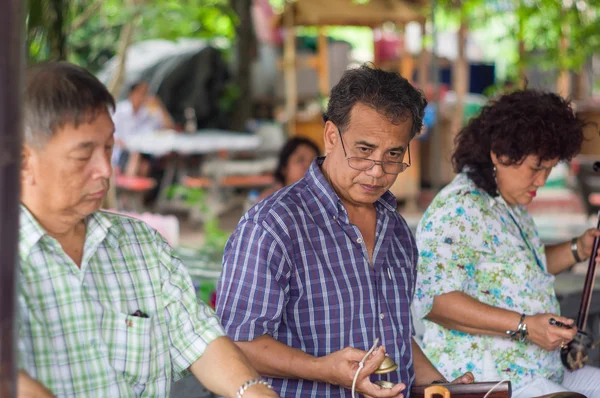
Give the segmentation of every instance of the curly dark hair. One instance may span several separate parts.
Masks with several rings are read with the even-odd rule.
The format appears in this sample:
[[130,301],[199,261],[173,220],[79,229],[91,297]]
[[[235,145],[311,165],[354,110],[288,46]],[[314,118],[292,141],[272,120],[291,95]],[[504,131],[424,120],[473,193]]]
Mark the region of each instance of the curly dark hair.
[[320,150],[318,146],[311,140],[307,138],[301,137],[293,137],[287,141],[280,151],[279,156],[278,164],[274,172],[274,176],[277,181],[283,185],[285,185],[285,180],[284,171],[288,165],[291,155],[296,151],[298,147],[303,146],[307,146],[314,150],[314,151],[317,156],[320,154]]
[[577,119],[570,102],[557,94],[528,89],[513,92],[502,96],[483,107],[479,115],[471,120],[459,133],[455,140],[455,149],[452,159],[454,170],[458,173],[464,170],[477,186],[483,189],[492,196],[498,195],[490,152],[494,152],[498,157],[506,157],[505,165],[519,165],[529,155],[539,156],[540,161],[555,159],[562,161],[569,160],[578,153],[584,139],[583,130],[585,123]]
[[323,117],[325,122],[331,120],[342,132],[346,129],[350,121],[350,111],[357,102],[370,107],[385,116],[394,124],[399,124],[408,119],[412,119],[411,139],[419,133],[422,127],[424,112],[427,102],[424,95],[399,74],[394,72],[387,72],[367,64],[364,64],[358,68],[347,70],[332,90],[327,110]]

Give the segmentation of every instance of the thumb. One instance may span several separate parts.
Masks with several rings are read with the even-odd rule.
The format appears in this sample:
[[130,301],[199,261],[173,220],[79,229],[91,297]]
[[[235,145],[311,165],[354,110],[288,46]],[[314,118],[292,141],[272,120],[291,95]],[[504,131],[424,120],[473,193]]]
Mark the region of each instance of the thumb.
[[380,346],[370,354],[370,356],[366,359],[363,370],[367,374],[372,374],[382,363],[385,358],[385,350],[383,346]]

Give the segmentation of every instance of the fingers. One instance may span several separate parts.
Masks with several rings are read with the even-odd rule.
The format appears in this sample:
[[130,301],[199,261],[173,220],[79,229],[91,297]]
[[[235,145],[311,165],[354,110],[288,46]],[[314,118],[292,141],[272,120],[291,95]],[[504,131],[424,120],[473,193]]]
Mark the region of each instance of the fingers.
[[461,376],[450,383],[453,384],[470,384],[474,383],[475,379],[473,374],[471,372],[467,372]]
[[373,373],[382,363],[385,358],[385,350],[383,346],[379,346],[376,350],[373,351],[369,357],[365,361],[363,370],[365,375],[369,375]]
[[[553,319],[558,322],[560,322],[555,326],[560,327],[561,327],[560,323],[570,327],[574,326],[575,322],[573,319],[568,318],[560,316],[551,316],[553,317],[549,319]],[[549,321],[549,322],[552,326],[552,322]]]
[[365,379],[363,384],[360,385],[356,390],[367,396],[375,398],[401,398],[404,396],[403,392],[406,388],[405,384],[401,383],[396,384],[393,388],[384,388],[370,382],[369,379]]
[[[362,360],[367,353],[367,351],[365,351],[351,347],[347,347],[342,350],[344,358],[348,361],[355,362],[359,363],[358,362],[362,361]],[[365,363],[366,365],[366,360]]]

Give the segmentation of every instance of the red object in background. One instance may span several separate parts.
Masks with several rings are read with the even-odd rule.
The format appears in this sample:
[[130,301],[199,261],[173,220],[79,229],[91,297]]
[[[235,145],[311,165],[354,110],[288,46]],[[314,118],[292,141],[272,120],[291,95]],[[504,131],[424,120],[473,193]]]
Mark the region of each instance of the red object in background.
[[376,65],[382,62],[398,59],[401,55],[404,48],[403,38],[396,32],[385,32],[380,29],[374,30],[374,61]]
[[128,176],[116,174],[115,176],[115,180],[117,187],[128,190],[133,191],[146,191],[152,189],[156,186],[156,181],[152,178],[133,176]]

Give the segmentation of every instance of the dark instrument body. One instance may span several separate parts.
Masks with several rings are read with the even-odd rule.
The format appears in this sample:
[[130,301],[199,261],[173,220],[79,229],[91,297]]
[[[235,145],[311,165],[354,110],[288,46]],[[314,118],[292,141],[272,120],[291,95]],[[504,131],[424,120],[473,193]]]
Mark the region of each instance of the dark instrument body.
[[[581,302],[576,325],[577,325],[578,331],[574,339],[566,346],[561,349],[561,360],[565,368],[572,371],[583,368],[588,361],[588,355],[593,345],[593,339],[587,332],[587,322],[596,273],[596,256],[597,258],[600,242],[600,238],[596,237],[594,241],[592,253],[589,262],[582,295]],[[597,228],[600,229],[600,212],[598,212],[598,219]]]

